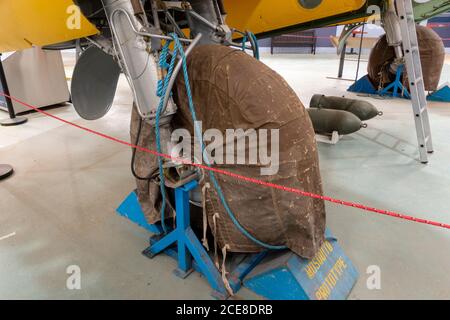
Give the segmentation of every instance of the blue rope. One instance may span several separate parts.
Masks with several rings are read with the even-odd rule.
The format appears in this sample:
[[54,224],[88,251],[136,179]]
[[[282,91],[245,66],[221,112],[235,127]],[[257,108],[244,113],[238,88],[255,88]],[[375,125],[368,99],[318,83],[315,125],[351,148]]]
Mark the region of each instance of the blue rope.
[[254,33],[250,31],[247,31],[244,35],[243,39],[242,40],[242,51],[245,51],[246,49],[246,43],[249,39],[250,38],[252,42],[252,44],[254,56],[257,60],[260,60],[260,56],[259,47],[258,41]]
[[[198,137],[203,156],[208,167],[212,167],[207,155],[205,155],[205,148],[200,127],[198,125],[193,99],[192,93],[189,81],[187,66],[187,62],[183,47],[177,35],[173,33],[171,35],[175,43],[175,51],[173,57],[172,55],[171,68],[174,63],[174,59],[178,50],[182,60],[182,65],[183,73],[188,100],[188,103],[194,124],[194,129]],[[282,250],[288,248],[285,246],[276,246],[264,243],[253,236],[239,223],[232,211],[216,178],[214,172],[209,171],[209,175],[212,182],[227,213],[230,218],[239,231],[252,241],[262,247],[272,250]],[[155,130],[159,131],[159,127],[157,125]]]
[[260,60],[260,52],[259,47],[258,40],[253,32],[249,31],[248,32],[249,36],[253,39],[254,43],[254,50],[255,58],[258,60]]
[[246,42],[248,41],[248,37],[246,33],[242,39],[242,51],[244,51],[245,53],[246,49]]
[[[161,68],[168,69],[167,73],[164,79],[158,83],[158,96],[161,97],[156,113],[155,120],[155,131],[157,151],[158,153],[162,153],[161,143],[160,138],[160,120],[164,105],[164,96],[167,91],[170,79],[172,75],[176,60],[178,48],[175,47],[171,60],[170,64],[167,64],[167,58],[169,47],[172,41],[167,41],[165,45],[162,50],[159,62]],[[163,169],[163,160],[159,155],[158,160],[160,183],[160,189],[162,197],[161,213],[161,222],[162,228],[164,233],[167,233],[167,228],[165,222],[166,199],[165,180]]]

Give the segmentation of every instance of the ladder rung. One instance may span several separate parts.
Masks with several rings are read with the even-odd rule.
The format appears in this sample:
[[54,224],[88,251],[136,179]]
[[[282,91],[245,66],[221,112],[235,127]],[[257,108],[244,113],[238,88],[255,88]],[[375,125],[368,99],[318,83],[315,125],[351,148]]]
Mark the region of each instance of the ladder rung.
[[420,50],[418,46],[416,45],[412,45],[410,48],[406,45],[404,45],[406,55],[407,54],[413,54],[413,58],[415,53],[416,57],[420,52]]
[[423,81],[423,77],[420,77],[415,79],[411,82],[411,86],[412,84],[413,86],[419,84],[417,83],[421,83]]
[[421,108],[420,106],[419,113],[420,114],[416,114],[416,117],[420,118],[421,117],[423,113],[427,112],[427,108],[426,106],[422,106]]

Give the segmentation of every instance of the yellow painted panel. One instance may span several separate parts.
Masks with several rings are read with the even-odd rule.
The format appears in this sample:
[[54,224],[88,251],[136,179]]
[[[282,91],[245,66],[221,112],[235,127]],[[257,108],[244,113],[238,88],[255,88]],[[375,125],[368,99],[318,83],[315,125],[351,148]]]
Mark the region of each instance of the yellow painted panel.
[[63,42],[84,37],[98,33],[97,29],[82,15],[80,17],[80,28],[69,28],[68,22],[73,12],[69,10],[74,4],[72,0],[0,0],[0,52],[13,51],[29,48],[33,45],[42,46]]
[[360,9],[366,4],[366,0],[323,0],[321,4],[313,9],[305,9],[300,5],[298,0],[224,0],[224,4],[228,14],[227,20],[227,24],[240,30],[250,30],[256,34],[272,31],[316,20],[334,16],[352,12]]

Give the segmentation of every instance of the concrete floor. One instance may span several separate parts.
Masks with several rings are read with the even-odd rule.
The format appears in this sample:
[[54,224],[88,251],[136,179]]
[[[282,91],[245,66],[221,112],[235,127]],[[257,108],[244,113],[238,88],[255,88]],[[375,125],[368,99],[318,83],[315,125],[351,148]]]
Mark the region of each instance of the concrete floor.
[[[135,186],[130,171],[130,150],[126,147],[85,133],[38,114],[30,114],[28,124],[13,128],[0,127],[0,162],[13,164],[16,170],[14,176],[0,183],[0,239],[7,234],[11,236],[0,241],[0,299],[22,298],[27,299],[117,299],[208,299],[210,290],[205,280],[194,274],[183,282],[171,274],[176,263],[163,255],[151,261],[139,254],[147,245],[148,233],[115,214],[115,209]],[[322,175],[327,195],[450,224],[450,104],[430,103],[431,121],[436,152],[427,166],[416,162],[418,154],[412,113],[408,102],[403,100],[379,100],[368,98],[386,114],[369,122],[370,127],[345,138],[336,146],[319,145]],[[350,299],[450,299],[450,231],[404,221],[334,205],[327,203],[328,225],[360,272],[361,276],[351,295]],[[314,93],[355,96],[344,92],[351,82],[326,79],[337,74],[338,59],[334,56],[284,55],[266,56],[262,60],[283,75],[296,91],[306,106]],[[122,139],[128,139],[131,98],[126,83],[122,80],[112,111],[103,119],[93,122],[81,120],[70,105],[50,110],[53,114]],[[66,269],[70,264],[81,267],[82,289],[70,291],[66,287]],[[374,264],[381,268],[382,290],[368,290],[366,268]],[[356,62],[347,62],[345,77],[354,77]],[[448,58],[442,78],[443,82],[450,80],[450,62]],[[238,295],[243,298],[254,297],[244,290]],[[73,62],[66,58],[69,73]]]

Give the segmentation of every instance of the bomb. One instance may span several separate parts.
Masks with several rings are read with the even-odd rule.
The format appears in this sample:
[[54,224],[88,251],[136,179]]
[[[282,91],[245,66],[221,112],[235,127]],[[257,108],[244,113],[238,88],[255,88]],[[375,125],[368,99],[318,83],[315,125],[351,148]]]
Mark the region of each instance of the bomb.
[[339,110],[325,109],[309,108],[308,112],[312,122],[315,132],[319,134],[331,134],[335,131],[339,133],[339,135],[346,135],[351,134],[358,131],[362,128],[368,127],[359,118],[352,113],[347,111]]
[[372,119],[377,116],[382,114],[376,107],[367,101],[330,96],[321,95],[317,94],[312,97],[310,104],[310,108],[323,109],[328,109],[346,111],[351,113],[358,117],[362,121],[366,121]]

